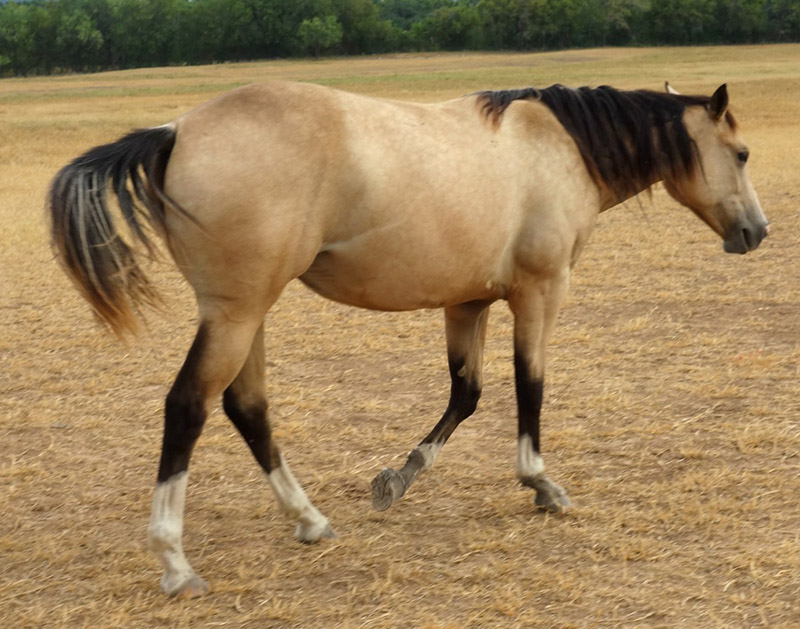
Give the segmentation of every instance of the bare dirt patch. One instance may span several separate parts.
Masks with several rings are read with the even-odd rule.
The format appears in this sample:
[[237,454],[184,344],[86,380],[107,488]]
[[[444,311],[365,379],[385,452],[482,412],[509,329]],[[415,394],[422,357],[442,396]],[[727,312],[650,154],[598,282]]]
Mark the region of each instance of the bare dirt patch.
[[[800,626],[800,450],[798,234],[800,46],[584,51],[551,55],[442,55],[177,68],[0,82],[0,483],[0,557],[0,615],[8,627],[233,627]],[[316,546],[298,545],[243,443],[219,410],[210,419],[193,458],[185,526],[186,554],[212,587],[212,595],[197,601],[168,601],[158,591],[159,566],[143,545],[160,444],[162,400],[191,340],[195,318],[192,296],[169,265],[152,269],[169,301],[167,312],[150,316],[148,334],[128,347],[103,334],[51,258],[41,209],[48,181],[61,165],[90,146],[113,139],[133,127],[162,123],[234,85],[276,76],[320,82],[384,96],[434,101],[482,88],[564,83],[658,88],[665,77],[684,92],[709,92],[725,80],[752,154],[752,176],[774,231],[754,255],[726,256],[716,236],[661,191],[605,213],[580,263],[550,352],[543,426],[544,455],[553,478],[567,489],[577,508],[565,517],[542,516],[514,477],[516,427],[509,317],[503,304],[494,305],[490,319],[484,395],[477,414],[460,427],[431,470],[387,513],[371,511],[368,483],[383,466],[396,466],[436,420],[446,405],[448,382],[441,316],[438,312],[368,313],[329,303],[293,283],[267,318],[268,389],[276,435],[299,480],[341,537]]]

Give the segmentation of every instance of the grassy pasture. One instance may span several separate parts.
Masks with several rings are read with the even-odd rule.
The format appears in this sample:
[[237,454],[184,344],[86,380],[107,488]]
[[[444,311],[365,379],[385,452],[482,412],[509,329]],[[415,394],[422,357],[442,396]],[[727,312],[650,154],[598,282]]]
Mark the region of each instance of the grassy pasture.
[[[531,54],[395,56],[136,70],[93,75],[0,80],[0,559],[0,617],[5,627],[667,627],[800,627],[800,350],[800,265],[796,251],[800,222],[800,45],[727,48],[613,49]],[[438,418],[447,401],[448,383],[441,318],[438,312],[372,313],[337,306],[292,283],[267,319],[268,389],[277,439],[310,497],[329,518],[341,537],[314,547],[295,543],[291,524],[278,512],[263,476],[221,411],[211,415],[193,459],[183,538],[188,558],[213,587],[211,595],[198,601],[168,601],[158,591],[159,565],[143,546],[161,436],[161,405],[192,338],[195,314],[191,295],[169,264],[151,269],[171,303],[164,313],[150,316],[148,334],[127,347],[99,331],[86,307],[51,260],[42,208],[48,181],[59,167],[91,146],[112,140],[133,127],[160,124],[234,86],[276,77],[320,83],[383,97],[435,101],[479,89],[561,84],[659,88],[667,78],[681,91],[708,93],[725,81],[751,153],[751,173],[774,231],[758,251],[745,257],[723,255],[718,237],[660,190],[605,213],[575,271],[571,294],[551,346],[543,422],[544,453],[552,478],[566,487],[577,507],[565,518],[539,515],[514,476],[516,426],[509,319],[503,303],[493,306],[486,352],[485,393],[477,414],[459,428],[429,473],[393,508],[379,515],[370,509],[369,480],[386,465],[396,466]]]

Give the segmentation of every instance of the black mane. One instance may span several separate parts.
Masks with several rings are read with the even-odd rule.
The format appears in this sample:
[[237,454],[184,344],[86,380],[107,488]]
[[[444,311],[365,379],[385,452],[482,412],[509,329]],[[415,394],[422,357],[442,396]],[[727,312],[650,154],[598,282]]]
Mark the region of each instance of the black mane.
[[[589,173],[598,184],[607,186],[619,201],[630,197],[666,176],[675,179],[691,177],[697,168],[696,146],[683,124],[683,112],[688,106],[709,104],[710,97],[680,95],[643,90],[621,91],[608,86],[571,89],[558,84],[541,89],[531,87],[513,90],[479,92],[477,96],[482,112],[498,125],[505,110],[516,100],[538,100],[550,109],[577,144]],[[728,123],[735,127],[734,119],[727,113]]]

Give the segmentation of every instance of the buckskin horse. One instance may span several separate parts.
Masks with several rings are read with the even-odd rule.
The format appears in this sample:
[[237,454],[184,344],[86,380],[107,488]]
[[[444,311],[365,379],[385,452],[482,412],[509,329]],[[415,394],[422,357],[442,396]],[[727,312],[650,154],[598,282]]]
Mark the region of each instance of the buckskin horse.
[[[139,263],[159,235],[196,295],[200,320],[194,341],[166,399],[163,443],[148,532],[149,546],[163,561],[162,590],[169,595],[202,596],[209,587],[192,569],[182,549],[183,513],[190,455],[203,427],[209,405],[221,395],[224,409],[267,475],[280,507],[298,522],[295,536],[306,543],[335,535],[326,518],[310,502],[272,439],[266,413],[263,320],[287,283],[296,277],[324,298],[379,311],[443,308],[452,392],[443,417],[409,455],[401,470],[383,469],[372,482],[373,507],[383,511],[408,490],[418,473],[431,467],[439,451],[458,425],[475,411],[482,387],[482,355],[490,304],[505,299],[514,316],[514,360],[518,413],[517,477],[534,491],[537,507],[555,512],[570,506],[566,492],[546,476],[539,441],[546,345],[568,287],[571,271],[600,213],[660,182],[722,238],[726,252],[743,253],[756,249],[769,227],[747,172],[748,150],[730,113],[724,84],[710,97],[606,87],[572,89],[561,86],[480,92],[433,105],[370,98],[315,85],[276,82],[235,89],[162,126],[135,131],[112,143],[91,149],[58,172],[48,193],[53,247],[63,266],[99,318],[120,334],[136,328],[137,312],[157,295]],[[110,205],[109,186],[118,201]]]

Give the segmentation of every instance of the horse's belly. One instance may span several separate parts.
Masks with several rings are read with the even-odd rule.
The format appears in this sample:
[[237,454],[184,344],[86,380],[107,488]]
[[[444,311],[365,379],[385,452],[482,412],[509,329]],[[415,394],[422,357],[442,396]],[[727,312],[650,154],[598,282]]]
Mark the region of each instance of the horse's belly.
[[353,306],[377,310],[398,311],[444,307],[475,300],[493,300],[505,297],[506,288],[501,281],[492,281],[488,276],[465,269],[448,268],[418,260],[414,261],[388,257],[373,261],[344,259],[328,252],[321,252],[312,265],[299,279],[316,292],[326,298]]

